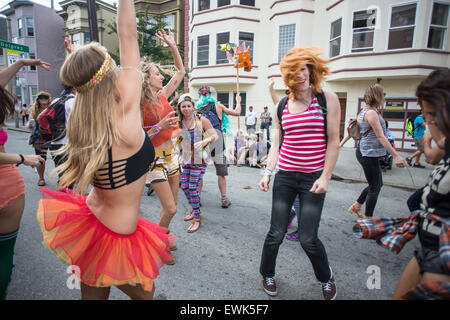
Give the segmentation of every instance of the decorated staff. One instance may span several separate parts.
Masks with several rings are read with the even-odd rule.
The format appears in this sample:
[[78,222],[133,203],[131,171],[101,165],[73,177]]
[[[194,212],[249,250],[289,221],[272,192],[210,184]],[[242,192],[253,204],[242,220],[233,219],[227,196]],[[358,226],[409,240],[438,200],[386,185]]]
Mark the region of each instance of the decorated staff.
[[[249,52],[250,47],[248,45],[247,49],[244,42],[238,47],[233,43],[227,43],[222,45],[221,48],[222,51],[226,51],[227,55],[227,60],[231,63],[233,63],[237,73],[237,78],[236,82],[237,88],[237,93],[240,94],[239,83],[239,69],[244,67],[244,71],[249,72],[252,70],[251,56]],[[240,118],[238,118],[238,132],[240,129]]]

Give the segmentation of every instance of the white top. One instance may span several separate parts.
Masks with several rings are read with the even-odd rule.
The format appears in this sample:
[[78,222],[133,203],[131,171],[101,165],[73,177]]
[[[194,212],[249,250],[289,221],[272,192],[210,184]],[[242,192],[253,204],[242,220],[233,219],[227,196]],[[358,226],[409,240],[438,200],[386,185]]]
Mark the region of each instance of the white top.
[[[73,108],[75,100],[75,97],[72,93],[70,98],[65,102],[65,125],[67,126],[68,119],[71,112]],[[63,145],[67,144],[68,140],[67,135],[66,135],[61,139],[56,141],[52,141],[51,144],[54,145]],[[58,98],[53,101],[52,102],[52,103],[56,102],[56,101],[61,98]]]
[[248,111],[250,112],[247,112],[246,117],[246,125],[254,125],[256,124],[257,114],[257,113],[253,111],[252,112]]

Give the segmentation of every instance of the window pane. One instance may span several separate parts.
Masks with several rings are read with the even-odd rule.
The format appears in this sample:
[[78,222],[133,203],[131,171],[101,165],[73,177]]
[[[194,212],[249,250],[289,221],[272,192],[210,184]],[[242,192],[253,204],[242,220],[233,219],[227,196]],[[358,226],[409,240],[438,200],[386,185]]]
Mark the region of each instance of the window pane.
[[340,42],[341,38],[340,37],[334,40],[330,41],[330,57],[334,57],[339,55],[340,53]]
[[392,8],[391,25],[391,27],[395,27],[413,25],[415,24],[416,6],[416,4],[412,4],[408,5],[402,6]]
[[414,31],[414,27],[409,27],[405,28],[390,30],[389,34],[389,38],[388,49],[389,49],[412,48],[413,42]]
[[[372,29],[372,31],[354,32],[353,36],[352,47],[353,49],[364,48],[368,48],[368,50],[372,50],[373,46],[374,32]],[[357,50],[360,51],[362,50]]]
[[209,35],[204,36],[198,37],[198,41],[197,60],[197,65],[208,65],[209,63]]
[[353,16],[353,28],[361,28],[373,26],[375,25],[376,10],[367,10],[363,11],[355,12]]
[[431,24],[436,25],[446,26],[447,24],[449,5],[438,3],[434,3],[433,6],[433,12],[432,17]]
[[339,19],[331,24],[331,27],[330,40],[335,38],[341,35],[342,21],[342,19]]
[[217,94],[217,98],[218,102],[222,104],[228,108],[229,106],[229,93],[227,92],[218,92]]
[[90,33],[89,32],[85,32],[84,35],[84,43],[86,44],[90,42],[91,41],[90,37]]
[[427,47],[430,48],[439,49],[443,49],[444,38],[445,34],[445,29],[443,28],[431,27],[429,31],[429,36],[428,43]]
[[22,31],[23,29],[22,19],[20,17],[18,20],[17,18],[18,33],[18,37],[22,37],[23,33]]
[[210,0],[199,0],[198,4],[199,6],[199,11],[206,10],[210,9]]
[[227,33],[220,33],[216,35],[217,42],[216,53],[216,64],[221,64],[228,63],[228,61],[226,57],[226,51],[221,51],[221,45],[229,42],[229,32],[225,32]]
[[217,7],[226,6],[226,5],[230,5],[230,0],[218,0],[217,5]]
[[255,6],[255,0],[240,0],[240,4],[243,5],[251,6]]
[[279,63],[287,52],[289,50],[295,46],[295,24],[289,24],[291,25],[287,25],[281,26],[279,28],[279,39],[278,58]]
[[253,58],[254,58],[253,54],[254,40],[254,34],[252,33],[243,32],[239,32],[239,45],[241,45],[243,41],[244,42],[246,47],[250,47],[249,52],[249,53],[251,57],[250,61],[253,62]]
[[30,36],[34,36],[34,27],[33,18],[26,18],[27,30],[27,35]]

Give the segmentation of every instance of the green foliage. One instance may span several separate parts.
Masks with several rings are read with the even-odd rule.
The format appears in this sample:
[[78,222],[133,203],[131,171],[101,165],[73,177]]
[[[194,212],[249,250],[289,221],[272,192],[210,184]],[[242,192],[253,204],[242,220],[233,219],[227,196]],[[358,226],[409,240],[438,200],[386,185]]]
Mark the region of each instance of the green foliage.
[[[163,29],[167,30],[168,24],[164,21],[165,15],[151,14],[148,5],[145,12],[136,12],[137,20],[138,41],[140,52],[140,56],[143,58],[148,58],[152,61],[161,65],[168,65],[173,63],[173,57],[168,47],[164,47],[159,39],[155,35],[157,31]],[[110,29],[107,34],[117,34],[117,25],[115,21],[107,26]],[[112,53],[111,57],[119,64],[119,51],[116,54]],[[173,34],[175,30],[171,30]]]

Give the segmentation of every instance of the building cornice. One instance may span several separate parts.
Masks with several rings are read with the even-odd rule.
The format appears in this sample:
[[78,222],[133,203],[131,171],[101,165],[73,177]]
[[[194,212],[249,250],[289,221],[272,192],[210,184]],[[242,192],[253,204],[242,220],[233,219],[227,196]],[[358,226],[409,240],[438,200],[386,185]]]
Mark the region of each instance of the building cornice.
[[314,14],[315,12],[314,10],[304,9],[298,9],[296,10],[287,11],[283,12],[279,12],[272,15],[269,19],[270,21],[277,16],[289,14],[298,13],[305,13]]
[[341,59],[354,58],[372,56],[386,55],[399,54],[418,53],[422,52],[423,53],[427,53],[442,54],[449,55],[450,53],[449,51],[436,50],[426,49],[413,49],[409,50],[402,50],[383,52],[370,53],[360,54],[352,54],[340,56],[333,58],[330,59],[330,63]]
[[340,0],[338,1],[326,8],[326,11],[328,11],[332,9],[344,1],[345,0]]
[[190,32],[193,32],[193,29],[198,26],[219,22],[230,20],[239,20],[253,22],[260,23],[260,20],[256,19],[245,18],[241,17],[233,16],[234,17],[230,17],[221,19],[212,20],[192,25]]
[[206,10],[194,13],[191,18],[191,24],[194,18],[195,17],[201,15],[215,12],[232,8],[239,8],[253,10],[260,11],[260,8],[253,7],[241,5],[229,5],[221,7],[207,10]]

